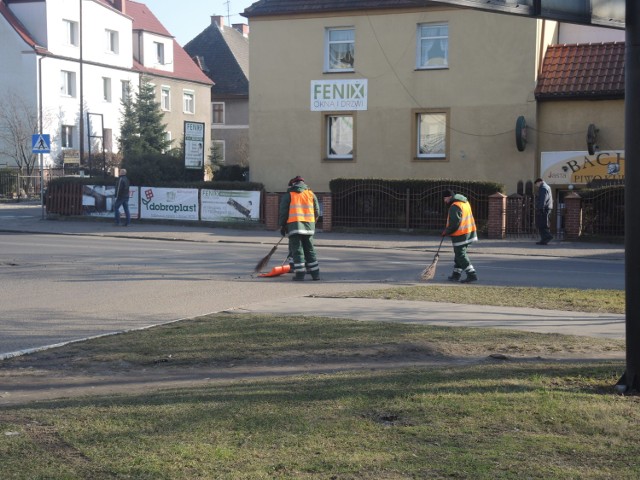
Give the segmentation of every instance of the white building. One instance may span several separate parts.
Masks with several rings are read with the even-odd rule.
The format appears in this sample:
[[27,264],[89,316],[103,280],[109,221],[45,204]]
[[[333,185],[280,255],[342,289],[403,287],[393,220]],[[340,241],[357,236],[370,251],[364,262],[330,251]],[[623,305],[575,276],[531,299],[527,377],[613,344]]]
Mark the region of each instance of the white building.
[[[202,107],[165,111],[165,123],[180,124],[186,119],[210,123],[208,92],[212,83],[190,59],[144,4],[123,0],[36,0],[29,2],[17,0],[0,0],[0,65],[0,105],[15,98],[38,114],[41,122],[41,132],[51,135],[51,154],[44,157],[45,166],[50,166],[66,152],[86,153],[100,151],[117,152],[121,118],[121,100],[129,87],[134,93],[143,75],[152,77],[152,83],[159,85],[153,78],[157,76],[178,81],[192,92],[192,99]],[[161,88],[156,88],[157,99],[161,101]],[[196,116],[198,110],[208,114]],[[206,94],[196,95],[201,88]]]

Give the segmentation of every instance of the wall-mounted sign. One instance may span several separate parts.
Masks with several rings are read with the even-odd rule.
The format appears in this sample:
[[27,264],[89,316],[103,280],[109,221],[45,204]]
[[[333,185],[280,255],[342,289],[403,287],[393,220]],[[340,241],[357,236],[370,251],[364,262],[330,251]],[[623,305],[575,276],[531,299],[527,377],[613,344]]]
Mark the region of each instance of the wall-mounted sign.
[[625,180],[625,165],[624,151],[620,150],[595,152],[594,156],[585,151],[541,152],[541,177],[547,184],[566,185],[585,185],[594,180]]
[[201,122],[192,122],[184,121],[185,157],[185,168],[190,169],[202,169],[204,164],[205,123]]
[[80,165],[80,154],[78,150],[63,150],[63,164],[66,165],[71,164]]
[[310,105],[311,111],[344,111],[367,110],[368,84],[366,79],[356,79],[352,80],[319,80],[311,81],[310,96]]

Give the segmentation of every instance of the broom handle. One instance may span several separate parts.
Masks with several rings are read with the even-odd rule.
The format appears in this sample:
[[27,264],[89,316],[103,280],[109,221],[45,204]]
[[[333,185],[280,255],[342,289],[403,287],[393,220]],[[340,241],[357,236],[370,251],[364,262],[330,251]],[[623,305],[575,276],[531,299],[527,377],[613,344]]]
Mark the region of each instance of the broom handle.
[[439,252],[441,248],[442,244],[444,240],[445,236],[443,235],[440,242],[438,249],[436,253],[436,255],[439,255]]

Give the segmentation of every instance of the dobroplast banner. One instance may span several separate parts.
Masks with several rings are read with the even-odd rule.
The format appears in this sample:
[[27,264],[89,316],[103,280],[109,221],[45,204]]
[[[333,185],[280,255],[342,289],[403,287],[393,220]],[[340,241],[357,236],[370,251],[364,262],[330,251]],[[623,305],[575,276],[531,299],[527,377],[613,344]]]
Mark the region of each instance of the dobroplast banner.
[[198,221],[198,189],[183,189],[169,188],[141,187],[141,196],[140,215],[142,219],[172,219],[192,221]]
[[226,222],[233,221],[258,222],[260,210],[260,191],[254,191],[212,190],[204,189],[201,192],[201,221],[222,221]]

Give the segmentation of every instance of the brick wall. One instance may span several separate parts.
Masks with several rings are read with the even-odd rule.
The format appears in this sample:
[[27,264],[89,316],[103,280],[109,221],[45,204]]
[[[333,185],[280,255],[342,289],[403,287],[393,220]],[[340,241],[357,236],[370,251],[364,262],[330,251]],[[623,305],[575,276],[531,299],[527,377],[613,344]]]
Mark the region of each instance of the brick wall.
[[506,196],[501,193],[495,193],[489,197],[488,229],[488,237],[491,239],[504,239],[506,236]]
[[582,216],[581,197],[577,193],[573,192],[565,196],[564,200],[565,204],[565,236],[567,240],[575,240],[579,239],[582,233]]

